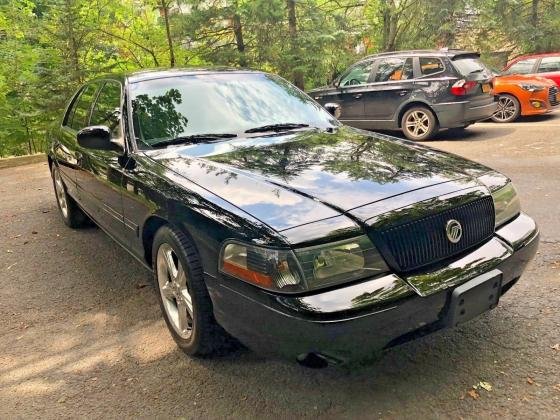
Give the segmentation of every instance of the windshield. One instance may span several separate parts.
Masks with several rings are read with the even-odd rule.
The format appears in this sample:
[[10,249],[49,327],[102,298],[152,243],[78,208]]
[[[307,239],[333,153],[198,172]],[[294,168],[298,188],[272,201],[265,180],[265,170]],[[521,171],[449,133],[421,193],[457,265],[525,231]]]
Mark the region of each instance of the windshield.
[[187,75],[137,82],[130,85],[133,120],[135,135],[140,147],[146,147],[177,138],[209,134],[240,134],[257,127],[280,124],[294,124],[325,129],[338,124],[332,116],[303,92],[280,77],[261,73],[229,73]]

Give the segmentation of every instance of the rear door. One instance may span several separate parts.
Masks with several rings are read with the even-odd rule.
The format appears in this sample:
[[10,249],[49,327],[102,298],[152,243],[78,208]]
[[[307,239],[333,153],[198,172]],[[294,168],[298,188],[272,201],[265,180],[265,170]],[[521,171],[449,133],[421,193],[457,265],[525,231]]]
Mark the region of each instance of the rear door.
[[[119,151],[89,149],[83,148],[78,175],[78,186],[80,194],[88,204],[96,221],[118,240],[123,241],[124,235],[123,229],[124,225],[122,199],[123,160],[123,153]],[[122,87],[119,81],[108,80],[103,83],[93,103],[89,120],[88,126],[101,125],[108,126],[111,130],[113,139],[123,140],[120,113]]]
[[542,57],[538,65],[537,72],[539,76],[545,77],[552,80],[560,87],[560,55],[557,56]]
[[71,101],[64,116],[62,123],[59,129],[53,131],[53,152],[56,160],[67,191],[73,198],[77,200],[76,174],[79,156],[78,147],[76,140],[75,131],[72,127],[72,121],[82,94],[87,95],[88,86],[81,88],[74,96]]
[[410,97],[414,89],[413,57],[392,57],[388,58],[383,58],[378,60],[371,78],[371,83],[368,87],[368,91],[364,94],[365,114],[367,119],[381,128],[385,127],[390,128],[385,122],[390,121],[392,122],[396,120],[396,113],[402,103]]

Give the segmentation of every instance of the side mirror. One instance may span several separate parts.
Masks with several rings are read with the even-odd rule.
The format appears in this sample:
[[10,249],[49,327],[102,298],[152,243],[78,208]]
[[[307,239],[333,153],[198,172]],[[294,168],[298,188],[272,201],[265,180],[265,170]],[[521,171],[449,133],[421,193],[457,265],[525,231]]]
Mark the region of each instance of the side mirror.
[[328,103],[324,105],[324,108],[337,119],[340,117],[341,113],[341,108],[339,104],[335,103]]
[[122,146],[116,143],[111,141],[111,130],[106,126],[99,125],[97,126],[91,126],[81,129],[77,134],[77,140],[79,145],[84,148],[100,150],[123,151]]

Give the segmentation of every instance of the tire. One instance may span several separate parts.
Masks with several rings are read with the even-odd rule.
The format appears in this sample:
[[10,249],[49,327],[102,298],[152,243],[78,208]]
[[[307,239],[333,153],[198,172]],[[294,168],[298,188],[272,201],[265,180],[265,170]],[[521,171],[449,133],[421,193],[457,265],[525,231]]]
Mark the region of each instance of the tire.
[[438,123],[432,111],[426,107],[416,106],[407,110],[403,115],[401,121],[401,127],[404,135],[410,140],[419,141],[427,140],[438,131]]
[[173,338],[180,349],[190,356],[201,357],[214,355],[228,351],[232,346],[233,342],[231,338],[215,320],[212,305],[203,277],[203,272],[197,250],[190,239],[183,233],[166,225],[160,228],[155,235],[152,248],[152,261],[155,285],[161,310],[168,328]]
[[83,227],[90,224],[90,221],[88,217],[79,207],[73,198],[69,196],[61,177],[59,168],[54,164],[52,164],[51,173],[56,200],[59,211],[65,224],[71,228],[75,229]]
[[519,102],[517,98],[512,95],[506,94],[499,94],[498,97],[498,107],[497,111],[493,114],[491,118],[494,122],[501,123],[506,123],[515,121],[520,115],[521,111],[521,107]]

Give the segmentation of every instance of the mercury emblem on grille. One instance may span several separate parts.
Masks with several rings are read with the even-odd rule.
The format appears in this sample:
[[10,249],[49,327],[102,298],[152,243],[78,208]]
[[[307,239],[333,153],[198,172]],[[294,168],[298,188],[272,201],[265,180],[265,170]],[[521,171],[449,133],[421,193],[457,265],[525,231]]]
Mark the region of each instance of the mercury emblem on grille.
[[449,241],[453,243],[458,243],[460,240],[462,236],[463,231],[462,226],[458,221],[454,219],[451,219],[447,221],[446,226],[446,234]]

